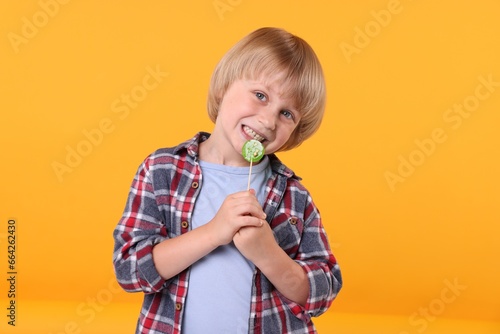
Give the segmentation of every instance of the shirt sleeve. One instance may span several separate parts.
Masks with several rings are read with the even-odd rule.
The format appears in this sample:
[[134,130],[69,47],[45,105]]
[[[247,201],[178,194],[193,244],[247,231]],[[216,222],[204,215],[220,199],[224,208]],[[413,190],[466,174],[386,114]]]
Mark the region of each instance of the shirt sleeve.
[[149,168],[149,159],[146,159],[139,168],[132,183],[125,209],[121,218],[113,233],[114,243],[113,262],[117,279],[122,288],[129,292],[139,292],[152,293],[161,290],[165,282],[156,269],[153,261],[152,252],[153,247],[167,238],[167,231],[157,204]]
[[292,312],[298,317],[308,322],[311,316],[314,317],[321,315],[329,308],[339,292],[342,286],[342,278],[339,266],[330,248],[327,236],[321,221],[320,216],[309,195],[306,211],[303,232],[298,252],[295,258],[296,262],[300,265],[306,273],[308,278],[310,287],[309,296],[304,307],[298,304],[281,296]]

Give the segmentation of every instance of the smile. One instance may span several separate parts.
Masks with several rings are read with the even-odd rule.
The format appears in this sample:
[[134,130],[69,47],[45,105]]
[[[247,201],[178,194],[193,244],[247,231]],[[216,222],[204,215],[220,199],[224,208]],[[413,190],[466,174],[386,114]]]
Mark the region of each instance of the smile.
[[243,129],[245,133],[254,139],[260,142],[262,142],[266,139],[260,135],[253,130],[249,127],[248,126],[244,126]]

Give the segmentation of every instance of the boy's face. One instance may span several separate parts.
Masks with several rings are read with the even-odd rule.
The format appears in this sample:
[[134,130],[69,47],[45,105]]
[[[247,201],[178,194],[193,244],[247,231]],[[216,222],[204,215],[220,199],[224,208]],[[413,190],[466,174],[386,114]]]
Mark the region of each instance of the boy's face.
[[226,157],[236,159],[236,153],[242,160],[241,149],[246,140],[256,139],[264,145],[266,154],[274,153],[285,144],[301,119],[301,114],[294,108],[294,99],[283,94],[286,88],[278,76],[265,79],[241,79],[234,82],[227,90],[220,105],[213,135],[217,138],[225,138],[226,143],[219,141],[218,145],[226,145],[227,154],[235,154],[234,157]]

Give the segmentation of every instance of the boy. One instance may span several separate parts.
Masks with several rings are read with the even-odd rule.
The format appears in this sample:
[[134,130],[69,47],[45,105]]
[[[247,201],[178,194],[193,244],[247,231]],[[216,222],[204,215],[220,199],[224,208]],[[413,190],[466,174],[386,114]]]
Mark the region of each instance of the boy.
[[[281,29],[263,27],[245,37],[226,53],[213,72],[208,99],[208,113],[215,125],[211,134],[200,132],[192,139],[172,148],[158,150],[145,159],[135,176],[124,213],[114,232],[115,244],[113,260],[118,281],[125,290],[132,292],[143,291],[145,295],[136,333],[220,334],[225,333],[317,333],[310,317],[320,315],[330,306],[342,285],[340,270],[330,249],[318,210],[297,176],[277,159],[274,153],[296,147],[313,134],[320,125],[325,105],[325,86],[321,66],[314,52],[305,41]],[[252,138],[264,144],[266,156],[252,168],[251,189],[247,191],[249,164],[241,154],[242,145]]]

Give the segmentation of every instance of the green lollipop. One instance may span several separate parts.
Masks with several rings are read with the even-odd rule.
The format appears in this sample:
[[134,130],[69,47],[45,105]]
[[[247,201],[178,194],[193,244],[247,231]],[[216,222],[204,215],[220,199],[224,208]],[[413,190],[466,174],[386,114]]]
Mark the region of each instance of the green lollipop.
[[265,150],[261,142],[258,141],[254,139],[248,141],[243,145],[242,150],[242,154],[245,160],[249,162],[257,162],[261,160],[264,155]]
[[253,162],[257,162],[263,158],[264,154],[264,148],[261,142],[254,139],[248,141],[243,145],[242,150],[242,154],[245,160],[250,161],[250,165],[247,190],[251,189],[250,188],[251,176],[252,170],[252,166]]

